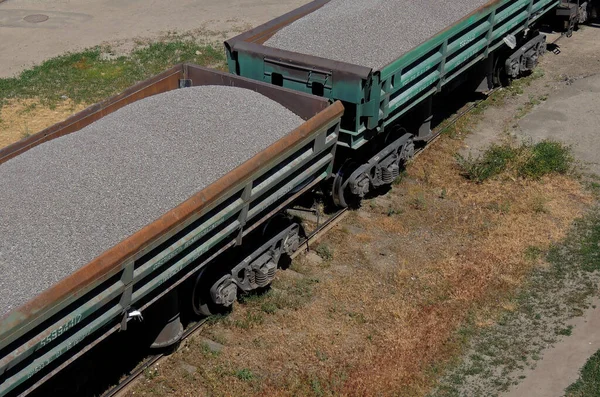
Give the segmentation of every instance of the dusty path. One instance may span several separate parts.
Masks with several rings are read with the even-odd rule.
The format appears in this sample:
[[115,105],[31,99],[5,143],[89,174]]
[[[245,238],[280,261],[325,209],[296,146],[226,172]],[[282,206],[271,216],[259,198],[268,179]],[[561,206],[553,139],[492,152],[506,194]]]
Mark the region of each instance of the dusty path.
[[600,124],[600,110],[598,104],[600,100],[600,74],[575,81],[557,93],[533,112],[526,116],[519,124],[516,130],[518,135],[526,139],[530,138],[535,142],[545,139],[560,140],[572,145],[574,154],[590,172],[600,175],[600,132],[598,128]]
[[558,343],[544,354],[543,358],[534,370],[527,370],[524,374],[525,380],[520,384],[504,395],[504,397],[519,397],[523,396],[534,397],[559,397],[564,395],[564,390],[579,378],[579,371],[588,359],[592,355],[600,348],[600,303],[600,299],[596,298],[593,302],[593,306],[588,309],[582,317],[577,317],[568,323],[574,328],[572,335]]
[[[14,75],[26,68],[63,53],[101,44],[107,42],[130,40],[137,37],[146,38],[153,38],[169,32],[182,32],[199,29],[209,32],[223,32],[236,31],[260,24],[285,13],[309,1],[307,0],[206,0],[201,1],[187,0],[172,0],[167,2],[155,0],[98,0],[94,1],[82,0],[8,0],[0,4],[0,78]],[[44,23],[30,23],[25,21],[24,17],[34,14],[42,14],[50,17]]]
[[[584,78],[600,73],[600,28],[587,26],[575,34],[571,39],[564,38],[558,42],[560,54],[547,53],[541,60],[541,67],[545,75],[526,88],[522,94],[510,101],[505,105],[486,113],[484,121],[465,140],[465,148],[462,152],[463,156],[469,153],[476,155],[503,136],[498,132],[512,133],[521,137],[525,136],[527,132],[523,132],[523,128],[517,128],[517,121],[514,117],[520,110],[549,98],[551,103],[559,103],[560,99],[554,99],[554,95],[561,96],[558,92],[566,88],[571,91],[577,90],[581,83],[572,88],[567,87],[572,83]],[[574,125],[568,127],[576,130],[581,119],[587,122],[591,119],[582,109],[570,114],[569,122]],[[564,132],[562,139],[565,143],[578,145],[582,138],[581,146],[589,145],[581,135],[572,135]],[[548,43],[559,37],[557,35],[548,35]],[[585,90],[592,91],[593,87],[587,88],[581,87]],[[542,107],[553,105],[543,103]],[[560,113],[567,113],[565,108]],[[552,136],[558,138],[559,133]],[[599,145],[596,139],[595,146]],[[594,137],[599,136],[594,132]]]
[[[545,139],[559,140],[571,145],[575,156],[589,172],[600,175],[600,111],[598,105],[600,98],[600,74],[592,75],[600,72],[600,56],[596,55],[596,62],[590,62],[587,69],[577,71],[573,77],[568,76],[567,86],[551,96],[549,100],[537,107],[514,127],[515,135],[520,139],[531,139],[535,142]],[[581,316],[570,321],[569,325],[573,326],[573,333],[546,351],[534,370],[529,369],[524,372],[525,380],[503,396],[505,397],[529,396],[534,397],[558,397],[564,395],[564,390],[579,378],[579,371],[590,356],[600,349],[600,300],[596,298],[589,309]],[[587,38],[600,35],[598,30],[591,28],[583,32]],[[565,47],[570,47],[568,42]]]

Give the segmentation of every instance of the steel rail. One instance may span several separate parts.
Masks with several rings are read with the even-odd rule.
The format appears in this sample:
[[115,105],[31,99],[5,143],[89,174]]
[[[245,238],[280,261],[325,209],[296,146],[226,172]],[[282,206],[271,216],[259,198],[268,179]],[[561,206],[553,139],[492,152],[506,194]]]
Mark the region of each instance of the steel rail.
[[[144,371],[159,361],[161,358],[166,357],[166,353],[159,353],[159,354],[148,357],[144,363],[136,368],[133,372],[115,386],[103,394],[102,397],[111,397],[115,396],[122,391],[128,386],[132,384]],[[203,319],[190,326],[183,334],[181,340],[182,341],[193,335],[206,323],[208,319]]]

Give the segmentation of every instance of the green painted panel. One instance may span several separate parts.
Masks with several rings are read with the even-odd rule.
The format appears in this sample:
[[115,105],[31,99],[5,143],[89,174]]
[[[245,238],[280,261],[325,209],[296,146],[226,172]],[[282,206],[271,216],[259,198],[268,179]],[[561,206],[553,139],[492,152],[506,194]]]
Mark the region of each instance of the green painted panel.
[[[339,79],[335,70],[331,71],[322,95],[333,100],[341,100],[353,106],[353,111],[346,115],[338,144],[356,149],[366,143],[365,130],[374,130],[381,131],[391,122],[437,91],[428,89],[434,84],[439,89],[460,74],[456,71],[463,71],[466,65],[472,65],[484,58],[492,51],[504,45],[501,40],[508,33],[515,34],[525,29],[528,24],[540,17],[535,13],[545,13],[559,4],[560,0],[503,0],[468,17],[409,52],[380,70],[374,71],[366,82],[346,77]],[[229,60],[230,72],[262,81],[271,82],[271,65],[267,67],[263,59],[255,53],[252,57],[237,50],[237,61]],[[290,61],[285,65],[279,65],[276,72],[280,75],[280,82],[284,87],[308,93],[314,93],[310,81],[293,80]],[[305,57],[298,55],[298,62],[305,62]]]

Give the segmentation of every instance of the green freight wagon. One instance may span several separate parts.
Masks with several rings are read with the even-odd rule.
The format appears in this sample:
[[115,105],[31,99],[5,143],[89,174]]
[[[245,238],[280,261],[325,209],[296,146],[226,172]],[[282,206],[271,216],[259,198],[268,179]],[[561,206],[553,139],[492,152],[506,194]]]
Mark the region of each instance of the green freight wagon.
[[[46,142],[77,131],[127,105],[151,96],[173,90],[205,85],[230,86],[254,91],[287,108],[304,120],[300,126],[188,199],[24,304],[0,316],[0,396],[31,391],[115,331],[126,330],[128,322],[147,314],[146,309],[160,307],[156,321],[159,332],[154,344],[159,348],[175,344],[181,336],[182,330],[175,293],[188,279],[194,281],[192,305],[195,311],[206,313],[205,293],[210,289],[214,299],[224,306],[233,303],[238,290],[249,291],[271,281],[280,255],[293,252],[300,242],[299,225],[292,223],[278,225],[266,235],[262,226],[294,199],[331,175],[343,106],[338,102],[331,104],[324,99],[188,64],[176,66],[113,97],[0,151],[0,165]],[[235,245],[247,255],[238,262],[224,262],[220,257]],[[207,285],[199,282],[205,269],[213,269],[221,278]],[[153,320],[148,314],[142,324],[150,326]]]
[[[500,72],[516,75],[535,66],[539,55],[545,51],[545,37],[530,28],[559,4],[559,0],[492,0],[385,66],[377,69],[315,56],[270,47],[264,43],[285,27],[327,5],[330,0],[315,0],[308,4],[229,40],[225,44],[230,73],[307,93],[311,93],[342,102],[345,108],[338,144],[352,151],[362,150],[366,147],[377,147],[375,153],[359,172],[343,170],[346,180],[338,185],[343,189],[350,187],[353,194],[364,195],[372,187],[387,183],[397,174],[397,161],[390,162],[386,160],[390,153],[405,158],[412,154],[411,137],[389,145],[366,145],[404,115],[410,115],[415,140],[426,141],[431,138],[431,98],[473,69],[480,71],[483,91],[490,90]],[[336,195],[338,203],[344,203],[343,193],[338,191]],[[420,21],[410,28],[417,29],[426,22]],[[384,47],[387,37],[381,37],[382,43],[372,43]],[[422,15],[427,16],[428,9],[424,6]],[[502,50],[504,56],[494,56]],[[358,29],[370,29],[361,25]],[[388,149],[378,153],[382,147]],[[350,172],[352,181],[348,181]]]

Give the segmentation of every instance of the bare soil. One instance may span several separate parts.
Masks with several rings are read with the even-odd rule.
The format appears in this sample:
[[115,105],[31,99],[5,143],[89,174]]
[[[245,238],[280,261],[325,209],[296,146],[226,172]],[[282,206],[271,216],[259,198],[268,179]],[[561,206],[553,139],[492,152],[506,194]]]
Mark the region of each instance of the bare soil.
[[10,100],[0,108],[0,148],[7,146],[44,129],[56,123],[63,121],[71,115],[82,110],[86,107],[84,104],[75,104],[70,99],[50,106],[35,99],[28,99],[26,100]]
[[597,332],[600,327],[600,299],[595,298],[590,306],[583,315],[570,320],[567,326],[573,328],[572,335],[566,337],[552,348],[545,352],[542,359],[538,362],[534,369],[528,368],[523,372],[524,380],[508,392],[504,397],[517,397],[521,396],[542,397],[554,396],[558,397],[564,395],[565,388],[575,381],[579,375],[579,370],[585,363],[590,356],[600,349],[600,333]]
[[[549,51],[541,60],[540,67],[541,75],[520,84],[520,89],[511,91],[508,95],[503,95],[502,106],[498,106],[485,112],[484,118],[477,128],[465,140],[465,147],[461,150],[461,154],[466,155],[471,154],[476,155],[498,139],[514,138],[527,139],[527,133],[522,132],[519,126],[519,121],[549,98],[557,95],[561,91],[568,87],[575,81],[600,73],[600,29],[592,26],[584,26],[570,38],[563,38],[558,41],[558,54]],[[578,114],[577,110],[569,116],[574,120],[587,117],[582,109]],[[567,134],[561,137],[566,143],[578,144],[584,142],[576,142]],[[559,37],[555,34],[549,34],[547,39],[550,43]],[[580,140],[586,137],[576,137]]]

